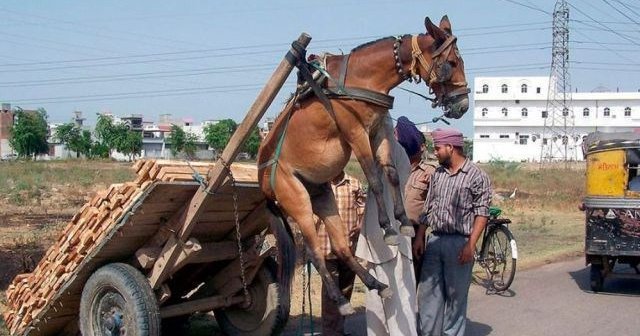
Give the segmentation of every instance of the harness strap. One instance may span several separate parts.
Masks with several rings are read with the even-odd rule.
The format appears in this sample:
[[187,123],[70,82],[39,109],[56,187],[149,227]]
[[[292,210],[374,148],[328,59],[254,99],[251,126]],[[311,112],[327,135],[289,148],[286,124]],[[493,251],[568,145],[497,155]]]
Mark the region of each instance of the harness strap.
[[329,98],[334,99],[347,99],[364,101],[369,103],[383,107],[389,109],[393,109],[394,97],[389,95],[366,89],[361,88],[349,87],[345,87],[342,91],[331,88],[323,89]]
[[338,92],[344,91],[345,89],[345,83],[347,70],[348,66],[348,62],[350,57],[350,54],[348,54],[343,57],[343,60],[340,67],[340,71],[339,80],[337,84],[338,86]]

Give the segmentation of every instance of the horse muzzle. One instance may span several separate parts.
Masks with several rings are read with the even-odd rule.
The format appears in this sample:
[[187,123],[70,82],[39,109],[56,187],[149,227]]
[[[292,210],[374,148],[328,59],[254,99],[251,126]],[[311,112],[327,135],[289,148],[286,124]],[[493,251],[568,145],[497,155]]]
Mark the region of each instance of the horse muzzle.
[[467,111],[469,107],[469,99],[468,94],[465,94],[454,97],[447,102],[445,110],[445,117],[449,118],[458,119],[462,117]]

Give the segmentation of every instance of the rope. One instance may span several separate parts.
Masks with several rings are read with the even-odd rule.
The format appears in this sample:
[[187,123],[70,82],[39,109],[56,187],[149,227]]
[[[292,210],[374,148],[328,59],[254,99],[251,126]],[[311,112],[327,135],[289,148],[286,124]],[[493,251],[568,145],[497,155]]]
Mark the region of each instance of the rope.
[[[302,294],[303,292],[301,312],[302,316],[300,319],[296,334],[297,335],[305,335],[304,331],[305,319],[308,315],[309,322],[308,323],[311,335],[315,334],[314,328],[313,315],[313,309],[311,291],[311,262],[307,259],[306,248],[303,252],[303,260],[304,264],[302,270]],[[308,298],[309,313],[310,314],[306,315],[306,304]]]

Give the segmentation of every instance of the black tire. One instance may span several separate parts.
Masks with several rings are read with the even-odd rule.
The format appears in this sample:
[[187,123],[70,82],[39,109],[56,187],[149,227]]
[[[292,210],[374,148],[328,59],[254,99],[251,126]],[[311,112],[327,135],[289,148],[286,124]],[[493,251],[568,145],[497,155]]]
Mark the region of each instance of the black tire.
[[280,333],[285,326],[288,316],[281,316],[281,311],[280,307],[281,301],[279,288],[275,278],[273,266],[274,262],[266,261],[248,288],[251,301],[248,307],[235,306],[217,310],[214,311],[214,315],[221,329],[226,335],[232,336],[257,335],[276,335]]
[[483,253],[482,258],[489,276],[489,280],[493,288],[499,292],[507,290],[511,285],[515,277],[517,258],[517,246],[511,233],[505,226],[497,226],[489,232]]
[[155,336],[160,335],[160,318],[158,305],[153,291],[146,277],[133,267],[122,263],[114,263],[105,266],[94,272],[85,284],[81,297],[80,308],[80,330],[83,335],[108,336],[120,335],[135,336]]
[[593,264],[592,262],[590,270],[590,284],[591,290],[595,292],[599,292],[602,291],[604,282],[603,267],[603,265],[599,264]]

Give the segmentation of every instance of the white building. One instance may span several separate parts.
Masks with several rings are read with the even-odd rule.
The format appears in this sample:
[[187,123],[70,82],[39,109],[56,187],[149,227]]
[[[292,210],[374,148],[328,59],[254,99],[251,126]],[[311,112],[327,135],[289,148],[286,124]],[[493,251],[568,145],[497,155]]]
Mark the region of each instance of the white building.
[[[517,161],[540,161],[543,145],[548,146],[550,141],[563,141],[559,139],[553,139],[548,130],[545,134],[545,117],[547,117],[547,99],[549,84],[549,77],[476,77],[474,83],[474,123],[473,156],[474,161],[483,162],[494,160]],[[608,92],[599,88],[598,92],[572,92],[572,107],[567,115],[574,120],[574,133],[577,140],[574,148],[567,151],[576,154],[575,159],[583,160],[582,152],[580,148],[582,138],[592,131],[625,132],[640,129],[640,92]]]

